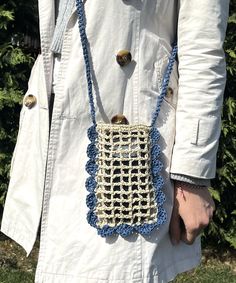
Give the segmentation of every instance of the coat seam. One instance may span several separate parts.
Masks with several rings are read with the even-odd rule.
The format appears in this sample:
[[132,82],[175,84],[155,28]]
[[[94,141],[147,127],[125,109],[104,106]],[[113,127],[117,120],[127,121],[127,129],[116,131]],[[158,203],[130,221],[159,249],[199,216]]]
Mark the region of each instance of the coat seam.
[[[42,268],[43,259],[46,254],[46,250],[47,242],[46,233],[48,222],[48,218],[50,203],[50,199],[54,170],[53,164],[56,153],[56,146],[58,133],[60,126],[60,119],[57,120],[55,116],[58,114],[53,111],[53,115],[51,125],[51,129],[49,141],[48,146],[45,177],[44,193],[43,202],[42,218],[41,227],[41,239],[39,257],[37,269],[39,273]],[[68,62],[67,56],[69,51],[71,35],[71,29],[67,30],[65,36],[65,41],[63,47],[65,55],[65,60],[62,64],[60,72],[62,77],[65,66]],[[60,85],[58,89],[61,93],[63,89],[63,84],[64,80],[62,80]],[[58,94],[57,101],[60,96]],[[56,105],[55,100],[54,105],[55,107]]]
[[133,84],[133,117],[134,123],[139,123],[139,110],[138,106],[139,94],[140,93],[139,88],[139,78],[140,74],[139,65],[140,60],[139,56],[140,56],[139,50],[140,36],[140,32],[141,16],[140,14],[141,12],[137,10],[135,13],[135,23],[136,21],[135,28],[135,54],[137,54],[137,59],[136,72],[134,73]]

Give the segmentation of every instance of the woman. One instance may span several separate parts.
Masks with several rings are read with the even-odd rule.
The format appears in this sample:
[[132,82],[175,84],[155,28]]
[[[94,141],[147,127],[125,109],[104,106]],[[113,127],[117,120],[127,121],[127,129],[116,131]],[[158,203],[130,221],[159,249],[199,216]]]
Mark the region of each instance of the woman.
[[216,154],[220,130],[220,113],[225,83],[225,65],[223,47],[228,11],[228,1],[199,0],[197,4],[192,0],[140,0],[86,1],[85,6],[86,25],[96,100],[96,119],[105,123],[117,120],[117,114],[122,113],[130,124],[149,124],[158,99],[162,93],[163,79],[174,41],[178,41],[178,57],[171,74],[167,93],[162,103],[156,125],[160,132],[161,160],[164,165],[161,175],[164,179],[163,193],[166,199],[163,206],[167,216],[164,223],[147,235],[134,233],[125,238],[116,234],[102,238],[87,221],[86,189],[85,185],[88,174],[85,169],[88,158],[85,152],[88,144],[87,130],[91,125],[85,68],[78,23],[78,17],[74,1],[61,1],[55,29],[55,6],[52,0],[39,0],[40,28],[42,53],[33,67],[21,114],[19,135],[12,162],[11,177],[1,228],[3,232],[24,247],[28,256],[34,244],[41,218],[40,250],[35,282],[77,283],[120,282],[169,282],[178,274],[196,266],[200,259],[200,234],[212,216],[214,205],[207,188],[215,173]]

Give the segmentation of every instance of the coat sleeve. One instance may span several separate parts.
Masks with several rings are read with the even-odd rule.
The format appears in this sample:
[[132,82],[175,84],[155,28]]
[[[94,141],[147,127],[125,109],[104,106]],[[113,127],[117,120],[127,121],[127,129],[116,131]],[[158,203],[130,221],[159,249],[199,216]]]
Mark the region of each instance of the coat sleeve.
[[178,39],[179,81],[179,87],[178,100],[176,112],[176,134],[171,163],[171,173],[175,174],[179,174],[206,179],[210,179],[215,177],[216,165],[216,156],[221,126],[221,113],[226,77],[225,61],[223,47],[227,23],[228,14],[229,0],[179,0]]

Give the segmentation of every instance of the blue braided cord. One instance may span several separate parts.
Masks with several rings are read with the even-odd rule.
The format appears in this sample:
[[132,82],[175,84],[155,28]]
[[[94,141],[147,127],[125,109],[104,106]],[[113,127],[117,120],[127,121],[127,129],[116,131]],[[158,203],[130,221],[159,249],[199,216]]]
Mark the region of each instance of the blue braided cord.
[[78,22],[81,40],[84,58],[86,70],[86,74],[88,87],[88,92],[90,108],[91,116],[93,124],[96,125],[96,121],[95,108],[93,97],[93,90],[92,79],[90,63],[89,57],[88,46],[88,41],[86,33],[85,13],[84,9],[84,5],[82,0],[76,0],[76,4],[78,17]]
[[156,109],[154,113],[153,114],[151,125],[151,127],[154,127],[160,111],[161,105],[163,100],[166,95],[171,73],[174,65],[177,52],[178,48],[176,42],[172,50],[167,67],[167,69],[166,69],[162,83],[162,87],[160,96],[158,98]]

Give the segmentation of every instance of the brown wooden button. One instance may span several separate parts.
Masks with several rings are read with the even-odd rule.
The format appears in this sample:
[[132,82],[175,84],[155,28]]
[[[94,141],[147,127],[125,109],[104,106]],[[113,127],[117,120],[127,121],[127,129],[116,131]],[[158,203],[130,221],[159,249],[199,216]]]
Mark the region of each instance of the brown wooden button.
[[167,98],[171,98],[173,96],[174,92],[172,88],[170,87],[168,87],[167,90],[166,96]]
[[131,51],[126,50],[122,50],[120,51],[119,51],[116,57],[116,60],[118,64],[122,67],[123,67],[129,64],[132,60],[132,56],[130,52]]
[[36,105],[37,101],[36,97],[34,95],[30,94],[28,95],[24,98],[24,105],[28,108],[30,109]]
[[122,114],[118,114],[116,115],[111,119],[111,123],[114,124],[129,124],[129,123],[126,117]]

